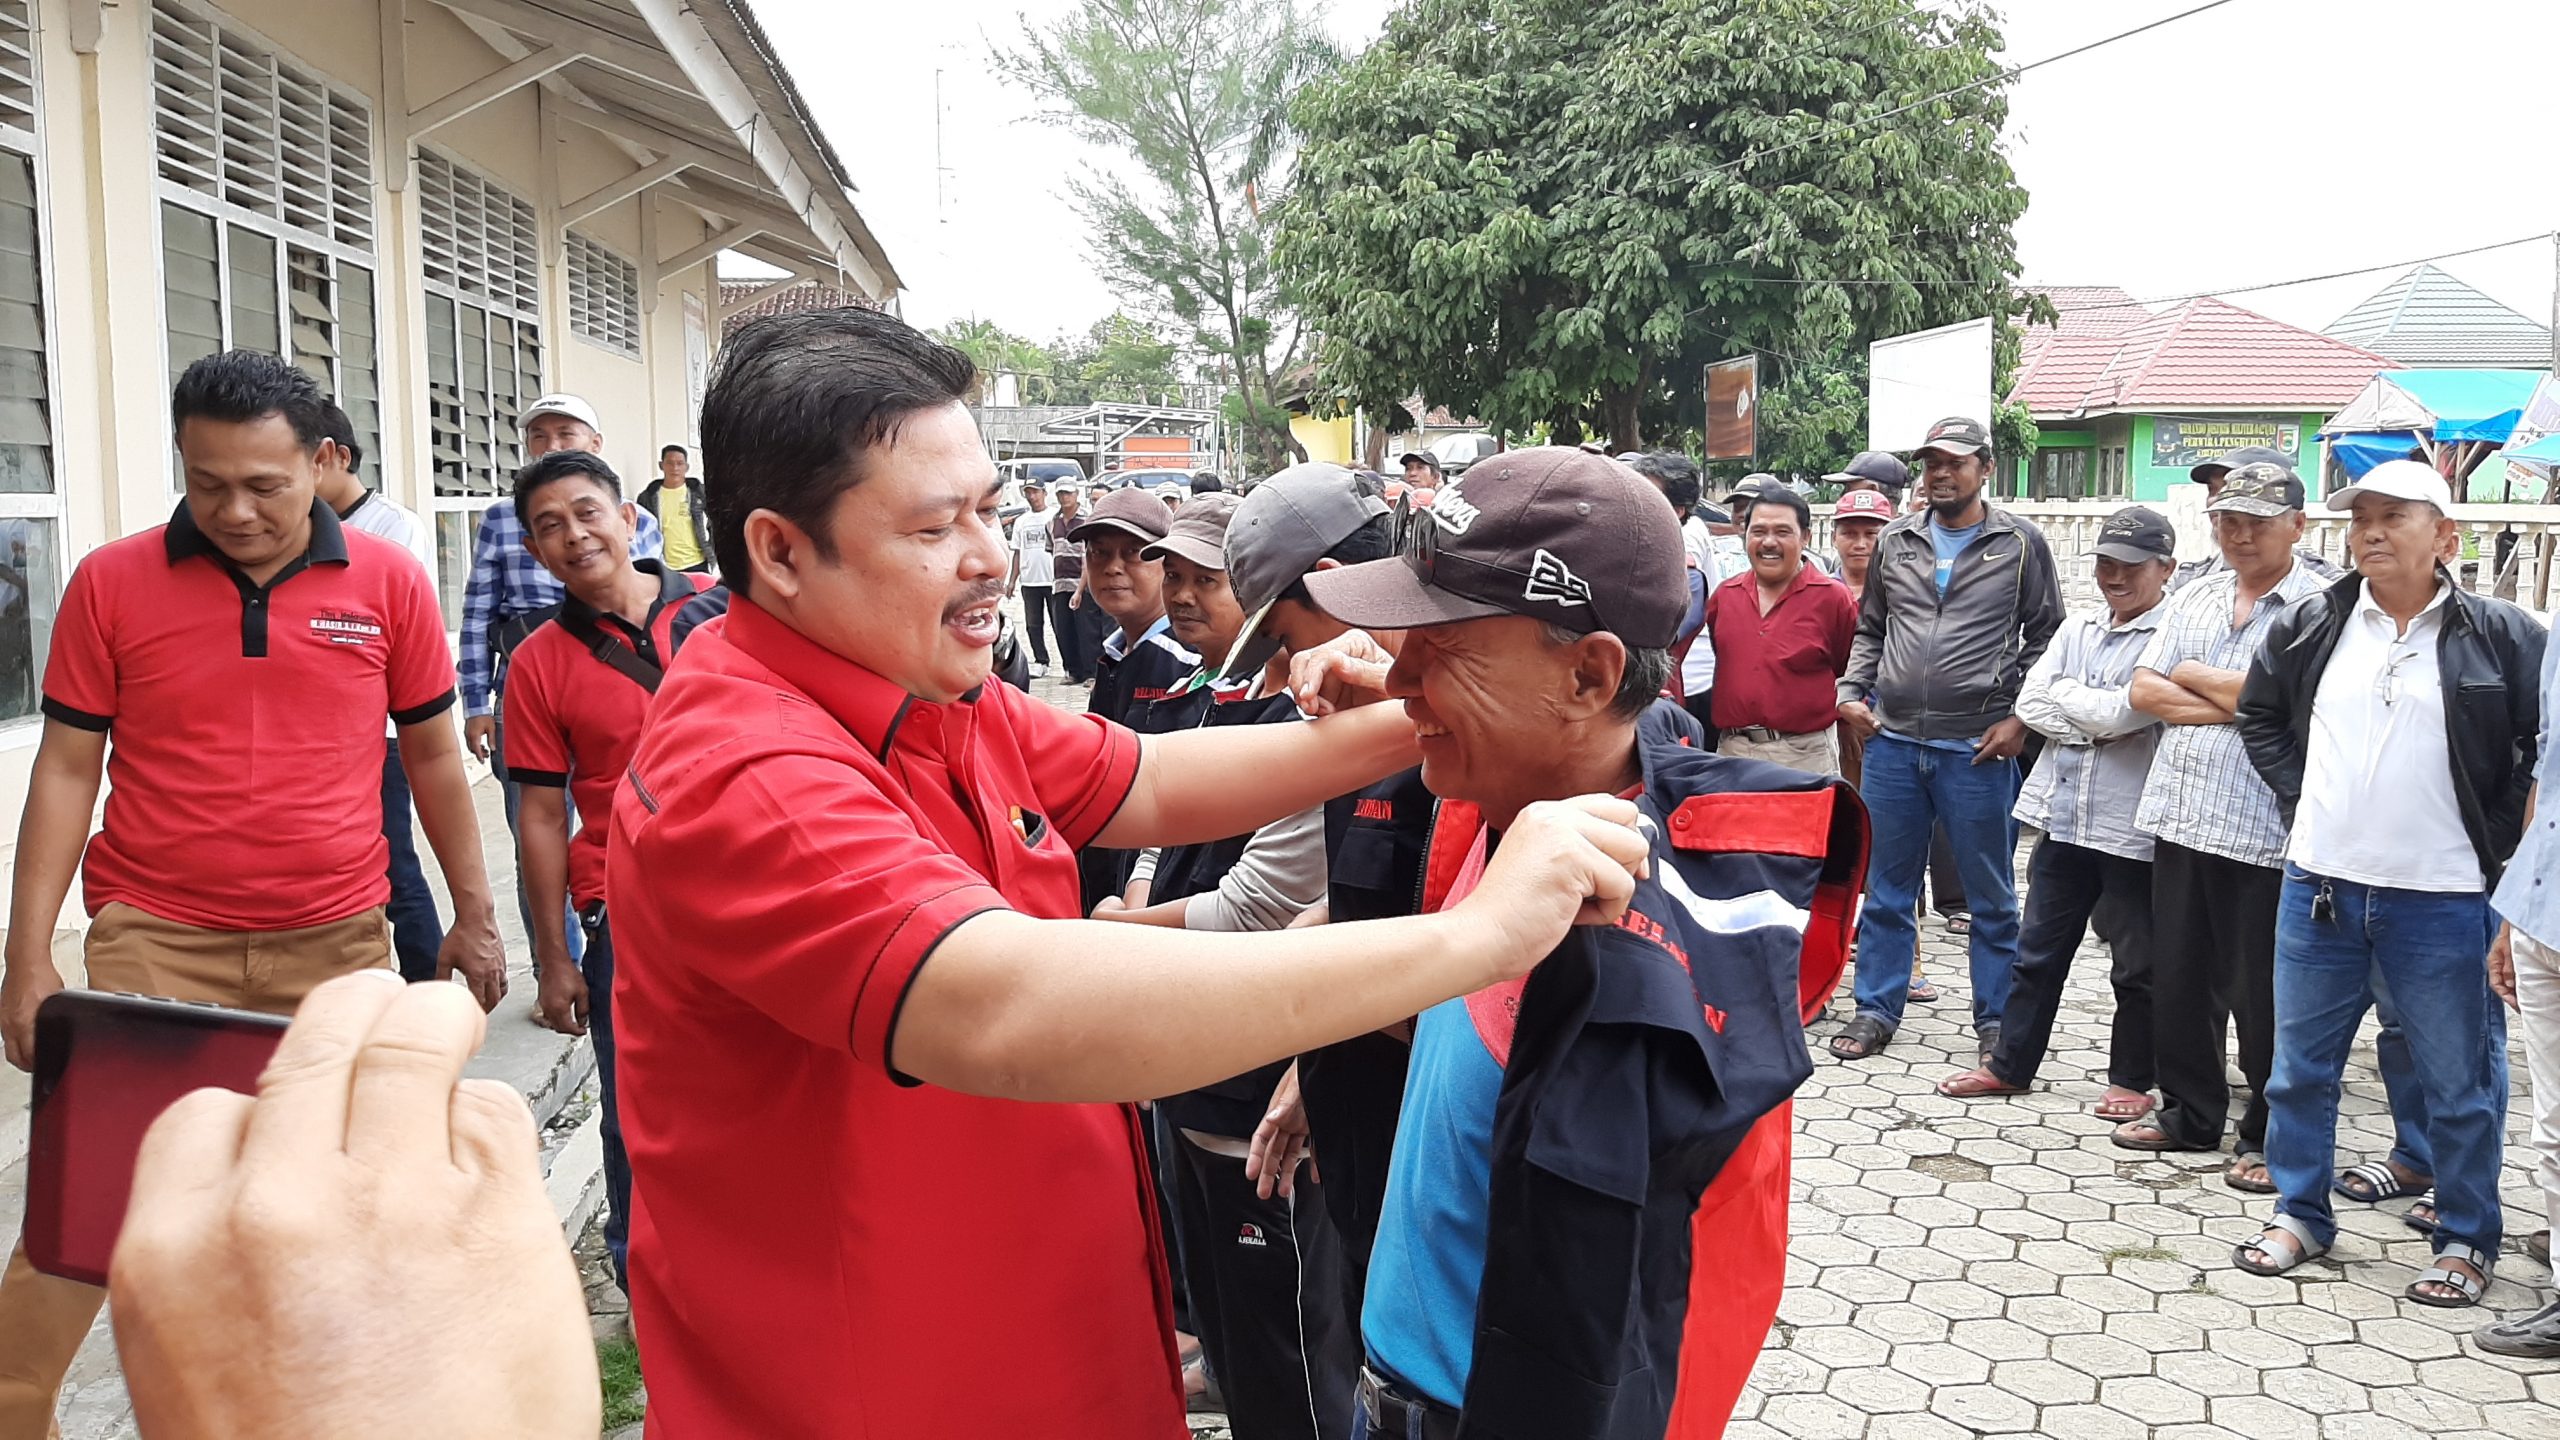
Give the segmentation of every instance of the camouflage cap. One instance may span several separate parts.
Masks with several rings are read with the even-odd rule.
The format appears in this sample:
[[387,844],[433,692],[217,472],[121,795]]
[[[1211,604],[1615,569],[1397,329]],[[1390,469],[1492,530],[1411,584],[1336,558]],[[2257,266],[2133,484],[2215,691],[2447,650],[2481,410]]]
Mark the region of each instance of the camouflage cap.
[[2206,508],[2207,513],[2232,512],[2266,518],[2276,517],[2304,509],[2306,494],[2304,483],[2290,467],[2263,461],[2244,465],[2229,473],[2218,496]]

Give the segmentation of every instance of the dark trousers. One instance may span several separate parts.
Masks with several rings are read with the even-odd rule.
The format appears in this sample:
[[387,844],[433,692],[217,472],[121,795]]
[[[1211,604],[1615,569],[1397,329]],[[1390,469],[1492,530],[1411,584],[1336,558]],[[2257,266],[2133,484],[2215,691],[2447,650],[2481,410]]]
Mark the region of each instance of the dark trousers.
[[2237,1131],[2241,1151],[2262,1151],[2267,1123],[2266,1089],[2273,1062],[2275,934],[2283,871],[2187,849],[2162,840],[2156,848],[2154,864],[2154,961],[2152,979],[2155,1066],[2162,1100],[2155,1121],[2174,1144],[2200,1150],[2219,1148],[2230,1103],[2225,1061],[2227,1032],[2236,1024],[2241,1070],[2253,1093]]
[[2109,1056],[2109,1084],[2146,1092],[2153,1084],[2151,864],[2048,838],[2040,840],[2031,856],[2019,948],[1997,1048],[1989,1063],[1994,1074],[2010,1084],[2031,1085],[2045,1057],[2073,959],[2100,904],[2111,903],[2113,963],[2111,978],[2116,1004]]
[[388,876],[390,892],[386,910],[392,929],[396,961],[403,978],[413,983],[435,979],[444,932],[434,897],[423,872],[415,844],[411,796],[396,737],[387,737],[381,790],[384,834],[389,849]]
[[631,1171],[619,1121],[612,1004],[614,953],[603,902],[593,902],[578,917],[586,938],[580,968],[588,988],[587,1032],[596,1061],[606,1198],[603,1232],[618,1282],[627,1290],[627,1257],[631,1199]]
[[1035,662],[1045,668],[1052,662],[1046,638],[1053,587],[1044,585],[1024,585],[1019,587],[1029,645]]
[[1071,605],[1071,594],[1068,587],[1060,586],[1052,589],[1046,600],[1049,623],[1055,634],[1058,660],[1071,680],[1081,681],[1091,678],[1093,673],[1092,657],[1084,650],[1082,633],[1078,627],[1078,613]]
[[[511,841],[509,858],[515,874],[515,887],[522,925],[529,945],[534,932],[531,913],[531,899],[520,858],[520,847],[512,843],[519,830],[522,786],[507,779],[504,762],[504,727],[501,721],[494,730],[490,760],[492,771],[501,780],[503,813]],[[566,940],[573,960],[579,959],[584,941],[577,914],[564,900],[564,927]],[[575,812],[573,807],[569,812],[572,834],[575,826]]]
[[1099,606],[1090,602],[1072,611],[1075,639],[1082,668],[1074,674],[1077,680],[1094,679],[1105,642],[1118,627]]
[[1294,1198],[1260,1198],[1240,1159],[1202,1149],[1178,1129],[1171,1130],[1177,1223],[1183,1231],[1181,1254],[1192,1315],[1211,1372],[1222,1391],[1234,1440],[1348,1440],[1361,1344],[1341,1311],[1340,1246],[1327,1221],[1319,1187],[1304,1168],[1298,1174]]

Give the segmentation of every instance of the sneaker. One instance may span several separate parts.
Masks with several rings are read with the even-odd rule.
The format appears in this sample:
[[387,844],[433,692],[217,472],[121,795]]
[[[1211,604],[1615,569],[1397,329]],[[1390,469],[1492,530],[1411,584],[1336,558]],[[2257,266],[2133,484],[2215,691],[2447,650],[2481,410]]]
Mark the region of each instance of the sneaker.
[[2531,1315],[2486,1325],[2473,1332],[2474,1343],[2484,1352],[2509,1357],[2547,1360],[2560,1358],[2560,1300]]
[[1049,667],[1041,663],[1033,663],[1030,668],[1030,676],[1034,679],[1046,679],[1049,674]]

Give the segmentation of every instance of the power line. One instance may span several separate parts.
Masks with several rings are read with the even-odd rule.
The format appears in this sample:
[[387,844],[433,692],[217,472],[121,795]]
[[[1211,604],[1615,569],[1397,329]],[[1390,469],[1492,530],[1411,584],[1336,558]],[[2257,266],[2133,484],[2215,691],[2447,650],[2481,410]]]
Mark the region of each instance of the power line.
[[[2133,303],[2147,307],[2221,296],[2287,288],[2405,268],[2551,240],[2555,232],[2544,230],[2517,238],[2422,257],[2291,279],[2202,291],[2189,294],[2140,300]],[[2123,308],[2121,304],[2078,306],[2057,310],[2057,315]]]
[[[1995,83],[2015,80],[2031,72],[2228,5],[2235,0],[2207,0],[2203,4],[2118,33],[2108,35],[2054,55],[1998,71],[1950,89],[1873,115],[1846,122],[1825,121],[1826,126],[1843,131],[1883,121]],[[1830,137],[1827,133],[1806,136],[1763,150],[1756,150],[1704,172],[1708,176],[1724,174],[1752,163]]]

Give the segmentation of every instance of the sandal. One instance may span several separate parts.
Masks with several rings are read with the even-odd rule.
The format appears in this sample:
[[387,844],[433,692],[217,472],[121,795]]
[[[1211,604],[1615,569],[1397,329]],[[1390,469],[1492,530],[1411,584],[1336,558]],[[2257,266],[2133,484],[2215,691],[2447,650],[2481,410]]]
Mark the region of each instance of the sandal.
[[2430,1190],[2402,1216],[2403,1223],[2418,1234],[2432,1236],[2440,1226],[2435,1204]]
[[[2266,1160],[2262,1153],[2255,1151],[2241,1151],[2235,1155],[2234,1160],[2224,1173],[2223,1180],[2228,1188],[2247,1194],[2275,1194],[2278,1188],[2266,1174]],[[2255,1178],[2246,1173],[2254,1169],[2258,1173]]]
[[2092,1108],[2092,1113],[2100,1118],[2122,1122],[2138,1121],[2149,1115],[2156,1106],[2151,1094],[2111,1086],[2104,1096]]
[[1973,918],[1969,912],[1958,911],[1945,917],[1945,928],[1951,934],[1961,936],[1970,936],[1973,925]]
[[2432,1188],[2432,1178],[2414,1183],[2403,1179],[2396,1167],[2384,1162],[2368,1162],[2351,1167],[2339,1175],[2332,1186],[2336,1193],[2359,1203],[2374,1204],[2409,1196],[2423,1195]]
[[1848,1021],[1839,1034],[1832,1038],[1829,1048],[1834,1057],[1844,1060],[1861,1060],[1872,1057],[1886,1047],[1894,1032],[1882,1021],[1872,1016],[1860,1015]]
[[2155,1119],[2142,1118],[2118,1126],[2111,1132],[2110,1139],[2114,1146],[2129,1150],[2154,1153],[2177,1152],[2201,1152],[2218,1149],[2218,1144],[2198,1146],[2179,1142],[2168,1135]]
[[[2325,1255],[2330,1247],[2313,1242],[2306,1225],[2288,1215],[2278,1214],[2271,1218],[2256,1238],[2235,1247],[2231,1257],[2234,1266],[2246,1273],[2264,1278],[2280,1276],[2311,1260]],[[2280,1246],[2274,1240],[2282,1235],[2287,1243]]]
[[1910,1002],[1927,1004],[1939,1001],[1942,997],[1942,992],[1934,983],[1927,980],[1915,969],[1906,995]]
[[[2404,1291],[2405,1297],[2413,1302],[2436,1308],[2464,1308],[2477,1304],[2485,1292],[2492,1267],[2492,1257],[2475,1247],[2454,1243],[2437,1252],[2434,1264]],[[2476,1274],[2457,1269],[2456,1265],[2469,1265]]]
[[1952,1098],[1965,1099],[2016,1095],[2030,1093],[2030,1087],[2010,1084],[1997,1076],[1987,1066],[1961,1073],[1940,1082],[1936,1088],[1939,1094]]

